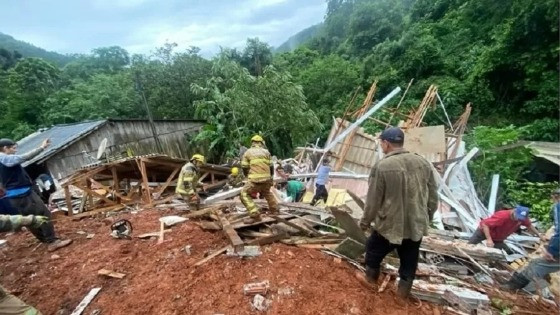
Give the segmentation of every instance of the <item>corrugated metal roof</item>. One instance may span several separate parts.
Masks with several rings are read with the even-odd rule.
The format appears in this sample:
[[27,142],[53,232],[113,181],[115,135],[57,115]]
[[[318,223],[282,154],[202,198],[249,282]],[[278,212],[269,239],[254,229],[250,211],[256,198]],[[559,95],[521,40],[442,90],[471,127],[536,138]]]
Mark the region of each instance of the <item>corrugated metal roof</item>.
[[526,147],[533,149],[533,154],[538,157],[546,159],[553,163],[554,163],[560,166],[560,143],[550,142],[532,142]]
[[41,162],[59,151],[100,127],[102,125],[108,121],[106,120],[98,120],[96,121],[85,122],[72,124],[58,125],[45,129],[40,130],[24,138],[18,142],[18,153],[24,153],[39,147],[45,139],[51,139],[51,145],[44,151],[32,159],[22,164],[25,166],[39,162]]

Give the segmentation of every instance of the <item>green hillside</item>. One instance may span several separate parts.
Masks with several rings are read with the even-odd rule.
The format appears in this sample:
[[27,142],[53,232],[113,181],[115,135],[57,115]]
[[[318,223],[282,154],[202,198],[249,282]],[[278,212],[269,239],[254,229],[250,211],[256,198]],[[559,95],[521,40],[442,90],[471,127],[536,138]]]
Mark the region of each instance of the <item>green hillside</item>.
[[322,26],[322,22],[318,24],[314,25],[303,30],[292,36],[285,42],[279,46],[275,49],[275,53],[290,52],[297,48],[301,45],[307,42],[314,37],[320,32]]
[[61,54],[54,52],[49,51],[35,46],[26,42],[18,40],[9,35],[0,32],[0,49],[4,49],[10,52],[16,51],[24,57],[37,57],[54,63],[61,66],[74,59],[70,56]]

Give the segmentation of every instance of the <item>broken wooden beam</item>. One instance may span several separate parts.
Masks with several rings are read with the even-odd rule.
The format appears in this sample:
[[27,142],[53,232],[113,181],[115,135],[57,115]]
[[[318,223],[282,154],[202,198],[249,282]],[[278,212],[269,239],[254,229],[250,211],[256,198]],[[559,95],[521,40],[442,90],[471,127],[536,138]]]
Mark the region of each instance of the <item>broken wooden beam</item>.
[[243,241],[239,236],[233,227],[223,214],[221,210],[217,211],[218,216],[224,232],[226,236],[227,236],[231,243],[235,252],[239,252],[243,251],[244,247],[244,243]]
[[295,223],[293,223],[281,217],[276,215],[274,215],[270,216],[275,219],[279,222],[283,223],[295,229],[296,229],[305,234],[313,236],[320,236],[321,234],[314,229],[310,227],[307,227],[301,226]]
[[270,244],[278,241],[283,240],[289,237],[286,233],[282,233],[278,234],[275,234],[259,238],[246,242],[247,245],[261,245],[259,246]]
[[193,266],[200,266],[204,264],[215,257],[226,252],[231,246],[229,245],[227,246],[222,248],[208,255],[208,256],[201,260],[194,264],[196,265]]

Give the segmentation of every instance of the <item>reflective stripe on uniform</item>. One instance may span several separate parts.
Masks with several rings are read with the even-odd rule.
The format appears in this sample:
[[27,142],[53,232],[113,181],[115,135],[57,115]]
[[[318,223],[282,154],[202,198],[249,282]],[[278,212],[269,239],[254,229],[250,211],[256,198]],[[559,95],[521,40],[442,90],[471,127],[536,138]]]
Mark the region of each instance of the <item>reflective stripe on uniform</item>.
[[263,174],[265,173],[261,174],[256,174],[252,173],[254,174],[249,174],[248,177],[250,179],[256,179],[271,178],[271,175],[269,173]]
[[266,165],[270,165],[271,162],[270,159],[264,158],[259,158],[255,159],[251,159],[249,163],[250,165],[259,164],[257,163],[262,163]]

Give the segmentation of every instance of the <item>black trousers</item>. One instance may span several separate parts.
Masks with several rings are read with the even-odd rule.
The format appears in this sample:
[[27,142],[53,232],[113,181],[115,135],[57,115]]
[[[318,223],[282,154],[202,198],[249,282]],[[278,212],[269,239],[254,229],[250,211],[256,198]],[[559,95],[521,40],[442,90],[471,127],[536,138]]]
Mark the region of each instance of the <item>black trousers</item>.
[[316,184],[315,194],[311,203],[311,205],[315,205],[321,198],[326,204],[328,197],[328,192],[325,185]]
[[[51,213],[49,210],[35,191],[31,190],[29,194],[23,196],[10,198],[8,199],[12,208],[16,209],[19,215],[36,215],[45,216],[51,219]],[[26,227],[39,241],[46,243],[50,243],[56,240],[55,232],[53,223],[50,220],[39,227],[40,228]]]
[[410,239],[403,239],[401,245],[392,244],[386,239],[378,233],[374,231],[369,238],[366,245],[366,254],[365,261],[367,266],[375,269],[379,269],[383,260],[387,254],[396,249],[400,260],[399,277],[405,281],[412,281],[414,280],[418,264],[420,247],[421,241],[414,241]]

